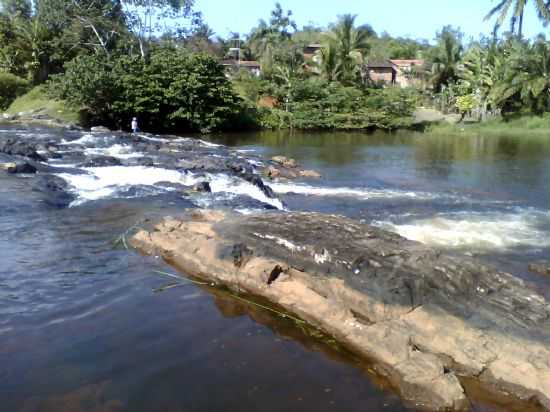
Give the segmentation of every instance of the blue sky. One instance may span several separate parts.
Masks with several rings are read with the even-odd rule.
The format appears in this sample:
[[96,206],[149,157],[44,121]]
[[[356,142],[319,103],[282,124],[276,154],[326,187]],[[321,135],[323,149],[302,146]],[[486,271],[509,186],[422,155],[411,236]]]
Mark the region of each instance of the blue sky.
[[[494,22],[484,22],[483,18],[496,2],[496,0],[345,0],[280,0],[284,9],[291,9],[299,28],[311,22],[323,25],[335,21],[337,15],[347,13],[358,14],[357,23],[370,23],[378,33],[385,31],[394,36],[405,36],[414,38],[432,40],[435,34],[443,25],[450,24],[460,27],[467,35],[477,37],[479,33],[490,34]],[[201,11],[206,21],[218,35],[226,36],[231,30],[246,34],[255,26],[260,18],[268,19],[276,0],[196,0],[196,9]],[[541,32],[549,34],[549,28],[544,28],[537,19],[531,4],[525,17],[524,30],[526,36],[533,36]]]

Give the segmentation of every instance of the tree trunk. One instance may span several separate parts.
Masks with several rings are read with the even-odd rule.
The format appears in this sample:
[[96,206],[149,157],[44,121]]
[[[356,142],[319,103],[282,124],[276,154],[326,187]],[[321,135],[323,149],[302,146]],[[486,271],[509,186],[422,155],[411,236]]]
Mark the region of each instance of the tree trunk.
[[522,35],[523,19],[523,18],[523,11],[520,13],[519,20],[518,34],[521,39]]

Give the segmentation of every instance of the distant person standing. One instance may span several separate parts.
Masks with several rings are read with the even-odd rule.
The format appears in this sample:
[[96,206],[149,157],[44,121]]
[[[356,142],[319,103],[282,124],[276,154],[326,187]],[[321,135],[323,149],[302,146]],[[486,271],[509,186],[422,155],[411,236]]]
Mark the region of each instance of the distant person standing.
[[135,133],[139,132],[138,122],[136,117],[133,117],[131,123],[131,128],[133,133]]

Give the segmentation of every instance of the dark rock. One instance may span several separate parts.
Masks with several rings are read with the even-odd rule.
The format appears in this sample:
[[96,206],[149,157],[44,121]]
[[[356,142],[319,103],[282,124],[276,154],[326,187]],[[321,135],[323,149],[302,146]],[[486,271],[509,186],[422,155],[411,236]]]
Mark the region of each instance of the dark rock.
[[7,172],[13,174],[32,174],[36,173],[37,169],[32,165],[27,162],[23,162],[25,163],[19,163],[15,164],[15,166],[7,168]]
[[62,178],[52,175],[40,175],[33,185],[33,191],[38,192],[41,196],[41,200],[47,205],[58,208],[63,208],[69,205],[74,200],[74,196],[67,192],[67,183]]
[[277,198],[277,197],[274,192],[269,186],[265,185],[262,179],[257,175],[250,173],[246,172],[248,173],[243,173],[238,176],[259,188],[268,198]]
[[193,186],[193,190],[198,192],[202,192],[211,193],[212,191],[209,182],[205,181],[203,181],[198,183]]
[[544,262],[533,263],[528,265],[528,267],[529,271],[543,275],[550,275],[550,262],[548,262],[544,261]]
[[112,131],[108,128],[103,126],[93,126],[95,127],[91,127],[90,130],[91,132],[104,133],[108,133]]
[[98,167],[117,166],[122,165],[122,162],[117,158],[110,156],[94,156],[89,159],[80,166],[85,167]]
[[8,138],[0,141],[0,152],[11,155],[16,155],[26,157],[33,160],[40,161],[45,161],[46,159],[44,157],[37,153],[36,145],[22,141],[19,141],[13,138]]
[[152,158],[148,157],[141,157],[136,160],[137,165],[148,167],[152,167],[154,166],[154,162]]

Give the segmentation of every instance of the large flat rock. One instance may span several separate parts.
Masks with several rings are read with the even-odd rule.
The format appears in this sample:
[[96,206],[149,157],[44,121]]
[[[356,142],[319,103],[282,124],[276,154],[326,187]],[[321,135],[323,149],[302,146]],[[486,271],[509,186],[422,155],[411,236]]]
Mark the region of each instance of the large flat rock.
[[242,216],[219,211],[191,210],[176,218],[166,218],[150,231],[141,230],[132,238],[132,244],[144,252],[158,254],[185,273],[211,280],[237,290],[265,297],[332,335],[358,353],[375,361],[379,371],[389,378],[406,401],[414,403],[416,407],[433,410],[467,410],[471,408],[460,381],[460,377],[472,377],[488,387],[550,410],[550,304],[521,280],[467,257],[447,255],[396,235],[343,217],[313,213],[268,213]]

